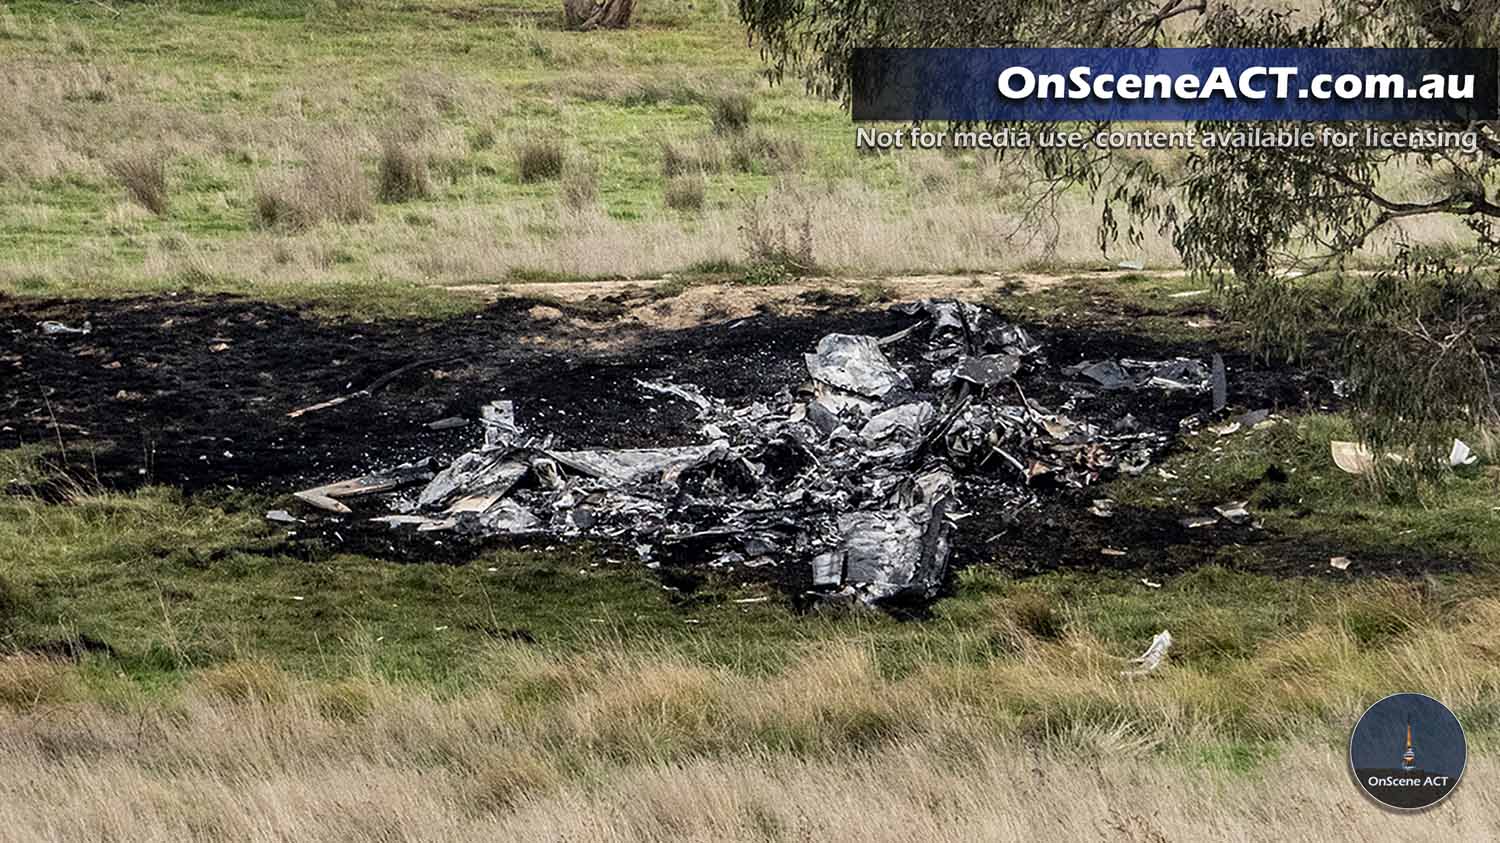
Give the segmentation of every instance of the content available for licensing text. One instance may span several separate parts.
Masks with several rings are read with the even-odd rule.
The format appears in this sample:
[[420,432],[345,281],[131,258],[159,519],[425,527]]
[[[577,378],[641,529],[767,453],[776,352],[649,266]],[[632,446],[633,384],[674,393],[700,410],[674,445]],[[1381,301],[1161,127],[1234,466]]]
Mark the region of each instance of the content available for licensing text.
[[1165,129],[1133,129],[1115,128],[1093,131],[1052,128],[1027,128],[1007,127],[996,130],[932,130],[919,127],[905,127],[888,130],[857,127],[856,146],[861,149],[964,149],[1093,148],[1118,149],[1261,148],[1364,147],[1414,149],[1457,149],[1472,154],[1480,143],[1476,131],[1402,128],[1398,123],[1387,126],[1272,128],[1257,126],[1208,131],[1191,128]]

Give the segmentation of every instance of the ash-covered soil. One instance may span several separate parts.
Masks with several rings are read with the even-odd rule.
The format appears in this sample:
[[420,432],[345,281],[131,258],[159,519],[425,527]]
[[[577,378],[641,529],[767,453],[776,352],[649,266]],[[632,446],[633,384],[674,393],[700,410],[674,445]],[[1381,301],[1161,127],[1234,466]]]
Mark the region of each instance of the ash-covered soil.
[[[795,316],[765,314],[671,331],[616,331],[607,308],[506,299],[478,314],[439,321],[330,322],[293,308],[230,297],[173,296],[76,303],[0,299],[0,449],[36,442],[66,449],[69,466],[117,489],[158,482],[196,493],[241,490],[275,496],[430,456],[446,461],[480,442],[479,407],[495,399],[511,399],[526,430],[552,433],[558,448],[663,446],[700,441],[692,410],[685,402],[654,399],[637,385],[638,379],[697,384],[706,394],[737,404],[768,398],[807,379],[803,355],[829,332],[884,336],[911,325],[916,318],[890,309],[863,309],[837,298],[810,298]],[[1090,490],[1056,489],[1044,494],[1042,507],[1018,515],[981,500],[969,501],[955,541],[954,564],[994,563],[1021,574],[1066,567],[1138,569],[1141,557],[1104,555],[1108,547],[1160,547],[1146,571],[1163,574],[1193,566],[1224,542],[1277,542],[1265,532],[1232,527],[1186,530],[1174,520],[1123,511],[1108,522],[1086,515]],[[1292,411],[1330,401],[1328,378],[1285,368],[1267,368],[1206,341],[1172,345],[1120,331],[1026,324],[1043,352],[1017,379],[1028,398],[1053,407],[1066,399],[1057,369],[1083,360],[1226,356],[1230,406]],[[1180,419],[1208,409],[1208,395],[1143,390],[1099,393],[1073,413],[1099,422],[1131,414],[1145,427],[1173,430]],[[335,522],[342,547],[395,559],[460,561],[494,539],[473,546],[449,537],[441,544],[356,518]],[[287,413],[372,386],[380,389],[295,419]],[[43,335],[37,324],[46,320],[93,327],[87,335]],[[1266,568],[1290,572],[1305,570],[1305,553],[1280,561],[1269,552]],[[454,416],[471,420],[466,427],[433,431],[428,424]],[[311,513],[305,534],[318,534],[319,516]],[[898,366],[932,366],[892,354]]]

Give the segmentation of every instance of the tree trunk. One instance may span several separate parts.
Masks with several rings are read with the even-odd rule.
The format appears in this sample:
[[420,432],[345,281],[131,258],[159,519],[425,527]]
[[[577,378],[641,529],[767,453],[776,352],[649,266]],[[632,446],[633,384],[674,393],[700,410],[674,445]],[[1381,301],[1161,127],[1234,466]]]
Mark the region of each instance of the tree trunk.
[[621,29],[628,27],[634,0],[564,0],[565,27],[570,30],[586,31],[598,28]]

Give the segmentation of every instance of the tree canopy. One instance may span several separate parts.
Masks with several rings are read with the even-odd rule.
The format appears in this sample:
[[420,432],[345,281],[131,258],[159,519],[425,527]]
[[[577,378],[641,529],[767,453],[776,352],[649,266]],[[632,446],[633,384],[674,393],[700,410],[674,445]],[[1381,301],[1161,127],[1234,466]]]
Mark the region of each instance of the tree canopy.
[[[1265,349],[1296,350],[1311,308],[1325,330],[1331,321],[1352,374],[1362,433],[1371,441],[1427,441],[1434,455],[1450,421],[1493,423],[1499,417],[1489,375],[1500,346],[1493,264],[1500,256],[1500,124],[1411,124],[1406,129],[1473,129],[1479,139],[1473,152],[1414,143],[1380,147],[1193,148],[1164,166],[1147,156],[1124,156],[1095,148],[1024,151],[1043,185],[1053,188],[1085,183],[1101,201],[1100,243],[1136,239],[1152,226],[1169,235],[1188,268],[1213,278],[1247,315]],[[800,78],[815,93],[846,99],[848,60],[856,47],[1090,47],[1195,46],[1234,47],[1500,47],[1500,0],[1337,0],[1314,12],[1283,12],[1247,0],[970,0],[740,0],[741,16],[763,52],[771,79]],[[1380,232],[1396,243],[1391,270],[1341,287],[1335,298],[1309,296],[1295,280],[1313,270],[1336,269]],[[1461,220],[1469,236],[1455,238],[1442,255],[1412,254],[1396,227],[1399,221],[1431,216]],[[1224,130],[1226,125],[1195,124],[1199,131]],[[1477,384],[1483,388],[1455,390],[1454,383]]]

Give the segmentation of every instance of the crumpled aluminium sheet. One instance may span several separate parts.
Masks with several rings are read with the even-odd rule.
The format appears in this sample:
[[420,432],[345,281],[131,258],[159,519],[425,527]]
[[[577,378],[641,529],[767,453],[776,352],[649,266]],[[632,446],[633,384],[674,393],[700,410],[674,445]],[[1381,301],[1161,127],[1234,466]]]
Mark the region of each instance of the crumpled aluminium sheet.
[[[927,300],[906,310],[920,321],[890,338],[829,334],[805,358],[809,380],[802,389],[746,406],[732,406],[686,383],[640,382],[643,397],[688,403],[697,412],[701,444],[661,448],[555,450],[543,433],[521,429],[512,402],[498,400],[483,410],[484,444],[454,460],[413,496],[392,502],[401,514],[382,518],[396,528],[603,539],[633,546],[645,561],[691,558],[720,566],[807,565],[813,590],[869,602],[933,597],[946,577],[955,521],[962,517],[966,489],[1026,506],[1038,477],[1082,487],[1107,472],[1143,470],[1167,436],[1152,431],[1107,431],[1026,400],[1012,379],[1040,347],[1025,331],[970,303]],[[1189,360],[1146,365],[1124,360],[1119,377],[1142,389],[1196,377]],[[898,348],[938,369],[921,387],[886,352]]]

